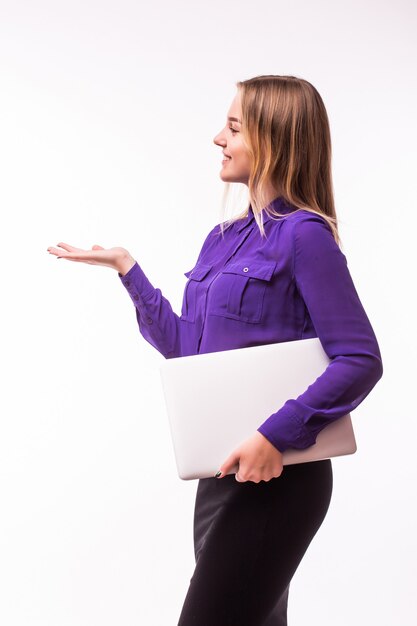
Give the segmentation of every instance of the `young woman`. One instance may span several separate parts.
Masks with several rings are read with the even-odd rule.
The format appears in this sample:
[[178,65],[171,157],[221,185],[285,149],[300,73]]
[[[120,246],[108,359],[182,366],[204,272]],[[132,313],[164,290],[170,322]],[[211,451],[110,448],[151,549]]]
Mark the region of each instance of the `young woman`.
[[[305,448],[315,443],[318,433],[330,423],[356,408],[361,403],[382,376],[382,360],[377,340],[350,276],[346,259],[340,248],[332,186],[330,130],[326,110],[318,92],[308,81],[290,76],[260,76],[237,83],[237,92],[229,109],[225,126],[213,140],[223,151],[221,178],[224,182],[247,184],[250,201],[243,214],[216,225],[206,237],[194,268],[188,271],[180,317],[159,290],[153,286],[135,259],[123,248],[106,249],[96,245],[90,250],[82,250],[61,242],[47,251],[68,260],[108,266],[118,271],[119,278],[133,300],[140,334],[166,358],[318,336],[331,361],[325,371],[299,397],[289,400],[271,416],[259,416],[259,428],[228,455],[214,477],[199,480],[195,501],[194,538],[196,565],[177,626],[286,626],[289,584],[301,560],[327,513],[332,493],[332,466],[330,460],[282,466],[282,452],[288,448]],[[251,385],[251,371],[241,385]]]

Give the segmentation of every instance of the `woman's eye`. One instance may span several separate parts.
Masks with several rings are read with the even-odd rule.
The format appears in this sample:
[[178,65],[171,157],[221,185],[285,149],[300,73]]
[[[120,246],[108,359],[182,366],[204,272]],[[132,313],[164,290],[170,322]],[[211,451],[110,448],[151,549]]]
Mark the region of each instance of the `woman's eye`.
[[231,127],[228,128],[232,131],[232,134],[239,132]]

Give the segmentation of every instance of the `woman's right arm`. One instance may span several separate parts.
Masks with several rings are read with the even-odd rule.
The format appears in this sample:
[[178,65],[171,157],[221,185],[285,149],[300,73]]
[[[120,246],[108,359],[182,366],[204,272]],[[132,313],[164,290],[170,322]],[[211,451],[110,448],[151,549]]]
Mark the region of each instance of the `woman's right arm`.
[[136,317],[140,332],[146,341],[156,348],[165,358],[181,357],[180,326],[180,318],[173,310],[170,303],[163,295],[160,289],[153,286],[137,262],[131,257],[119,265],[118,276],[129,294],[136,309]]
[[[173,311],[170,303],[163,295],[160,289],[156,288],[151,284],[140,265],[128,254],[119,260],[119,278],[127,290],[135,306],[137,322],[142,336],[166,358],[170,358],[182,356],[182,349],[181,334],[186,332],[179,316]],[[202,256],[213,244],[213,235],[219,235],[219,224],[216,224],[205,237],[196,261],[197,264]]]

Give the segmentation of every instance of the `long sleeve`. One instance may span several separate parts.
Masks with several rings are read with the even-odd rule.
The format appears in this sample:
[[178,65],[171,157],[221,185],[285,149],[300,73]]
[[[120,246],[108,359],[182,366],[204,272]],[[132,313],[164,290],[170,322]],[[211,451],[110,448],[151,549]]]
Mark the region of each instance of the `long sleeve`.
[[141,335],[166,358],[181,356],[180,335],[180,318],[173,310],[168,300],[162,295],[161,290],[153,286],[137,262],[131,268],[124,276],[118,273],[119,278],[127,290],[135,306],[137,321]]
[[[136,262],[124,276],[118,273],[119,278],[129,294],[136,309],[136,316],[139,330],[145,340],[158,350],[166,358],[172,358],[196,353],[198,338],[200,330],[198,324],[189,324],[181,317],[174,312],[170,303],[159,288],[155,288],[151,283],[140,265]],[[205,238],[197,258],[198,263],[207,247],[212,243],[212,235],[219,229],[217,224]]]
[[357,407],[366,397],[381,377],[383,372],[381,356],[376,337],[357,293],[348,269],[346,258],[335,241],[328,224],[321,217],[311,214],[295,222],[293,233],[293,279],[306,307],[305,316],[309,315],[315,330],[330,361],[324,372],[298,397],[287,400],[281,408],[266,419],[258,429],[281,452],[290,447],[302,449],[315,443],[317,435],[324,427]]

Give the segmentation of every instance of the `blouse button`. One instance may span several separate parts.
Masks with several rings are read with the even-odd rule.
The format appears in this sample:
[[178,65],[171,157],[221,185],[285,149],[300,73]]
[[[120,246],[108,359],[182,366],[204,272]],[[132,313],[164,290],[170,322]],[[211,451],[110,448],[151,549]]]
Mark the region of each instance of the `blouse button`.
[[244,267],[243,270],[245,272],[246,272],[250,269],[248,267]]
[[138,300],[139,299],[139,295],[135,293],[133,296],[134,301],[135,300]]
[[150,325],[151,323],[152,325],[153,321],[151,317],[147,317],[147,321]]

